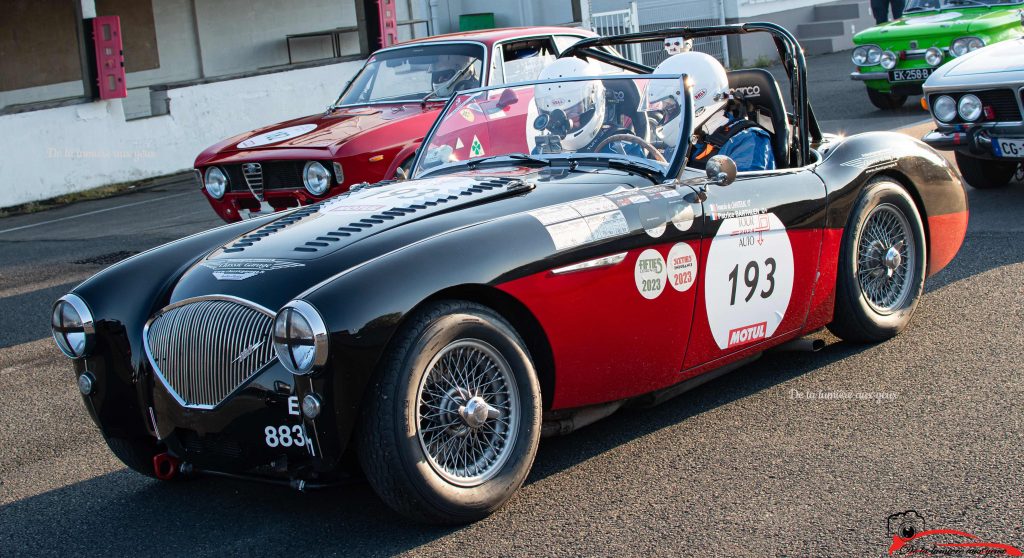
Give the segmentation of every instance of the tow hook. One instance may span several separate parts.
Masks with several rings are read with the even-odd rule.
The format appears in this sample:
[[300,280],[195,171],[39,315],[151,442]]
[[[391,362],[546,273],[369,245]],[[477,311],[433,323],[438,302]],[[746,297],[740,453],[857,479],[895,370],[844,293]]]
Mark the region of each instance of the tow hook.
[[160,480],[169,481],[175,478],[179,472],[180,462],[177,458],[166,452],[157,454],[153,458],[153,464],[155,476]]

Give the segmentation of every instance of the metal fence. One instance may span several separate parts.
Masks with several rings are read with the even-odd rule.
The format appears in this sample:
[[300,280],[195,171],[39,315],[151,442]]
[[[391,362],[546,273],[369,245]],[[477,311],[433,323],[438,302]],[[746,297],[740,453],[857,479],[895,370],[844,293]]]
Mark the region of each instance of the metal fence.
[[[585,18],[584,25],[601,35],[609,35],[641,31],[652,31],[675,27],[718,25],[725,22],[723,0],[635,0],[628,2],[626,9],[589,13],[589,25]],[[668,56],[659,40],[636,45],[631,45],[621,54],[630,59],[654,67]],[[726,37],[700,38],[694,41],[694,50],[709,54],[728,66],[728,46]],[[679,18],[679,14],[688,14],[689,18]],[[591,2],[587,0],[588,8]]]

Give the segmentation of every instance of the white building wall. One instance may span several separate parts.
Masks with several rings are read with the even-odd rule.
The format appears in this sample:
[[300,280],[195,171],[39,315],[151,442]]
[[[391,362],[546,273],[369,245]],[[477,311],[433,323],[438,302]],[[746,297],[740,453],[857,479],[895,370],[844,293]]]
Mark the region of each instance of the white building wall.
[[106,185],[154,177],[189,169],[198,153],[213,143],[242,132],[276,122],[321,111],[336,98],[341,88],[361,66],[362,62],[348,62],[169,90],[170,113],[163,116],[126,121],[121,100],[95,102],[52,109],[0,116],[0,154],[0,207],[6,207]]
[[[305,0],[301,2],[282,2],[278,0],[196,0],[204,70],[208,77],[250,71],[260,68],[288,64],[288,55],[285,39],[287,35],[356,25],[355,3],[350,1],[326,0]],[[329,39],[305,39],[300,46],[298,41],[293,42],[293,49],[320,50],[320,56],[296,56],[296,61],[330,55]],[[344,41],[342,55],[359,54],[358,35],[351,32]],[[293,54],[307,54],[293,50]]]

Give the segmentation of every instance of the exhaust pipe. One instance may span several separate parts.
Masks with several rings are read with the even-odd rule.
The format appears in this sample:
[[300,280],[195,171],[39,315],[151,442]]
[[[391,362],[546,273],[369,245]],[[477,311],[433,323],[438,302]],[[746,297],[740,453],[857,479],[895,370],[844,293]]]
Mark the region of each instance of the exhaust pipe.
[[154,473],[157,478],[164,481],[169,481],[174,479],[178,474],[180,465],[180,461],[175,457],[166,452],[157,454],[153,458]]
[[782,344],[772,349],[773,352],[818,352],[827,345],[823,339],[798,338]]

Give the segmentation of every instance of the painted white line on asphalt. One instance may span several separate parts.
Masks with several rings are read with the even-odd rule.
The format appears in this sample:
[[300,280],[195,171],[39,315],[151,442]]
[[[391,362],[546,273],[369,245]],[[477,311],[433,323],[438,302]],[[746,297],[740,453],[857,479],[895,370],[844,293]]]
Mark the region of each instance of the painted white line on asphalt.
[[76,215],[73,215],[51,220],[0,230],[0,234],[22,230],[44,225],[50,224],[111,211],[135,206],[174,198],[193,194],[193,192],[184,192],[163,197],[126,204],[92,211]]

